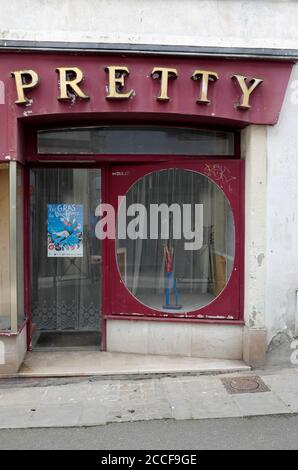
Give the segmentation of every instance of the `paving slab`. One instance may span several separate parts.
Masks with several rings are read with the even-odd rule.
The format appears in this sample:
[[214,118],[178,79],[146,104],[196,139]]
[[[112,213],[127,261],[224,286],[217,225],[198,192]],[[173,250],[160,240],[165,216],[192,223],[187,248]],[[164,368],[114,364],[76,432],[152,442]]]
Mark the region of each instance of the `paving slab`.
[[168,400],[171,412],[171,417],[175,419],[180,420],[192,419],[192,415],[188,400],[185,395],[185,389],[184,384],[181,380],[165,378],[161,380],[164,390],[165,395]]
[[5,407],[14,406],[20,404],[25,406],[29,406],[32,404],[41,404],[43,397],[48,393],[46,388],[39,387],[35,388],[30,388],[30,394],[27,389],[0,389],[0,408]]
[[[298,374],[292,370],[278,372],[274,369],[274,373],[258,374],[271,390],[266,392],[230,394],[221,381],[222,375],[166,376],[132,379],[83,378],[79,381],[67,383],[41,379],[30,386],[25,379],[24,387],[20,381],[11,383],[11,387],[7,387],[4,381],[0,382],[0,428],[28,428],[90,426],[124,422],[170,419],[180,420],[256,416],[298,413]],[[229,375],[236,378],[243,377],[243,371]],[[244,376],[256,376],[256,371],[250,372],[245,371]]]
[[90,406],[83,406],[78,425],[81,426],[88,426],[103,425],[107,423],[108,421],[106,410],[102,407],[92,405]]
[[13,406],[1,407],[0,412],[0,429],[9,429],[14,428],[12,429],[23,428],[28,428],[32,427],[30,417],[31,413],[30,411],[30,407],[26,406],[18,406],[17,405]]
[[54,387],[44,387],[44,391],[42,395],[41,402],[42,405],[50,405],[69,404],[69,405],[78,403],[85,402],[90,392],[91,386],[89,383],[81,383],[79,387],[78,384],[73,384],[65,385]]
[[270,388],[287,406],[293,412],[298,413],[298,378],[297,374],[291,374],[291,373],[286,376],[280,375],[274,374],[276,375],[264,376],[263,379],[264,381]]
[[60,427],[62,422],[68,427],[78,426],[82,412],[81,406],[77,405],[79,404],[73,405],[63,404],[63,406],[59,405],[44,405],[36,407],[35,411],[30,411],[30,420],[29,427]]
[[272,392],[263,392],[259,393],[246,394],[244,393],[237,395],[233,394],[232,399],[239,407],[243,416],[271,415],[289,413],[289,408],[283,400],[277,396]]

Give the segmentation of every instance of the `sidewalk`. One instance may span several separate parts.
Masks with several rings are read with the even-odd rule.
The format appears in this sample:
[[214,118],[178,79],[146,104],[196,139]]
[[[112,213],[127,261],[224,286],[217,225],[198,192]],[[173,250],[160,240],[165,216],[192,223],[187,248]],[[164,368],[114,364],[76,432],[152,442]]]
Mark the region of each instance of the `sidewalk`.
[[[298,368],[262,370],[260,371],[243,371],[230,374],[208,375],[184,375],[173,377],[169,376],[135,379],[110,379],[97,377],[53,379],[26,379],[0,380],[0,428],[57,427],[89,426],[117,422],[163,419],[177,419],[175,420],[238,417],[298,413]],[[252,380],[247,381],[249,393],[236,393],[230,394],[221,379],[242,377],[251,378],[259,376],[270,390],[263,392],[255,392]],[[244,382],[239,381],[243,392]]]

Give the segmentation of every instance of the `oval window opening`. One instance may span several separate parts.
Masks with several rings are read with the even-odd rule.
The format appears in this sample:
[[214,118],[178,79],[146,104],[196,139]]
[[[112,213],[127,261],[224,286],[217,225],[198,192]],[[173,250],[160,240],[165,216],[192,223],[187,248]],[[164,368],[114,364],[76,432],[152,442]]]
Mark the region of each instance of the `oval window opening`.
[[193,312],[209,304],[223,291],[232,273],[235,249],[235,230],[232,211],[228,200],[221,189],[207,177],[194,171],[179,169],[170,169],[151,173],[138,180],[128,191],[120,206],[117,222],[118,238],[116,244],[118,268],[123,281],[130,293],[141,303],[152,309],[166,313]]

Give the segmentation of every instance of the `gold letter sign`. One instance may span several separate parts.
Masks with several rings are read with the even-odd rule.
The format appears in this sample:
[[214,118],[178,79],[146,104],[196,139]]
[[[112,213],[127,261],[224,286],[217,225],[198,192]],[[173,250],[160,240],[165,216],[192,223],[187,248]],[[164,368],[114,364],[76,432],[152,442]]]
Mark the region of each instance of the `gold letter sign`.
[[233,77],[232,78],[236,80],[240,87],[243,94],[242,93],[241,102],[236,106],[239,108],[244,109],[248,109],[251,107],[249,103],[250,96],[251,94],[257,87],[259,85],[263,82],[263,80],[259,78],[252,78],[250,87],[247,87],[246,82],[247,77],[240,75],[233,75]]
[[202,80],[200,97],[197,100],[198,103],[209,103],[210,101],[208,98],[208,89],[209,81],[214,81],[218,80],[218,74],[215,72],[211,71],[199,70],[195,70],[191,78],[194,80],[198,80],[201,76]]
[[160,67],[156,67],[152,69],[151,75],[153,79],[160,78],[161,78],[161,80],[160,95],[156,98],[159,100],[163,101],[167,101],[171,98],[168,97],[168,82],[169,78],[177,78],[178,74],[176,69],[166,68]]
[[109,99],[127,99],[131,97],[134,92],[132,89],[126,93],[122,93],[120,90],[124,87],[124,83],[125,77],[129,75],[129,69],[125,66],[109,66],[104,69],[108,72],[109,76],[109,83],[108,88],[109,92],[106,98]]
[[89,96],[85,95],[78,85],[83,79],[83,73],[80,68],[74,67],[60,67],[55,70],[59,73],[59,79],[60,95],[57,99],[63,101],[72,100],[72,96],[70,96],[68,92],[69,88],[81,99],[89,99]]
[[[17,104],[24,104],[28,101],[27,100],[25,96],[24,90],[27,89],[33,88],[37,86],[39,79],[39,78],[36,72],[32,70],[24,70],[22,71],[15,71],[11,73],[15,80],[18,99],[14,102]],[[30,77],[30,81],[26,81],[26,77]]]

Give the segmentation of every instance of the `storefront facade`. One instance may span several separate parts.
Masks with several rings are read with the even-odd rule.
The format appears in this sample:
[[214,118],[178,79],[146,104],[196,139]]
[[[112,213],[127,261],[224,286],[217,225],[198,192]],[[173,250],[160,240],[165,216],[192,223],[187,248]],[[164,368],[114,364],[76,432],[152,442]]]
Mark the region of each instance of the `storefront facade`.
[[[27,350],[85,347],[118,352],[241,359],[252,365],[264,364],[267,347],[267,336],[264,305],[266,288],[264,265],[267,193],[266,180],[267,127],[277,123],[293,65],[292,61],[195,57],[130,54],[51,52],[17,52],[6,50],[2,53],[0,72],[2,96],[1,107],[1,317],[2,373],[17,372]],[[186,227],[187,209],[191,225]]]

